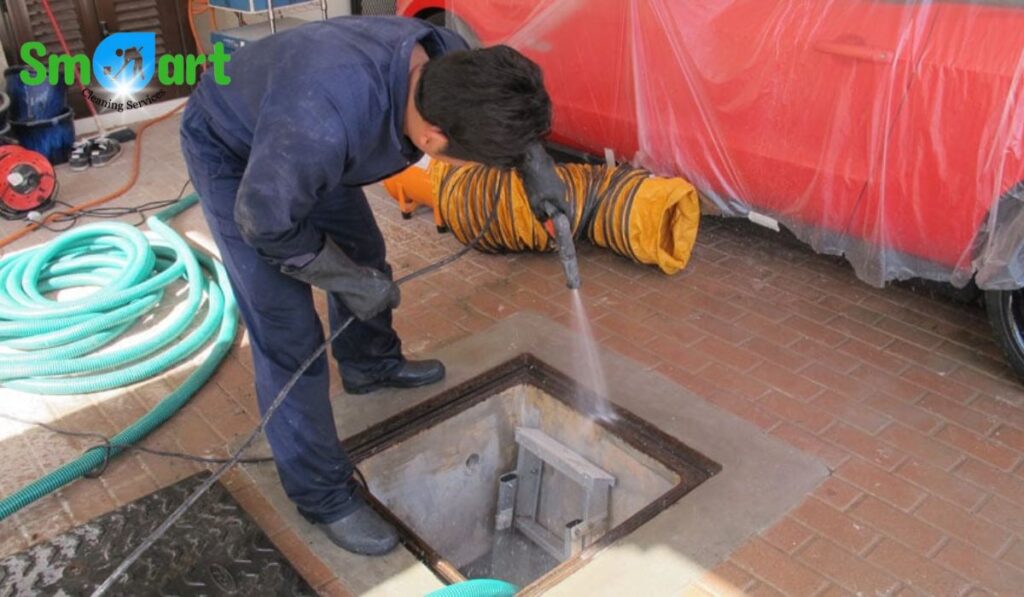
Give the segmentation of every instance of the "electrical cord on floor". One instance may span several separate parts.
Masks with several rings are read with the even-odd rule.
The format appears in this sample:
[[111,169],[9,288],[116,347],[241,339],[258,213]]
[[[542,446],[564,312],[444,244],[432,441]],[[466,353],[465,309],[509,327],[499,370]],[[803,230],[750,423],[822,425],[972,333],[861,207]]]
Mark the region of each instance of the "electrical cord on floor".
[[[201,456],[180,452],[156,449],[134,444],[128,444],[113,442],[111,438],[100,433],[79,431],[59,427],[43,422],[0,413],[0,419],[38,427],[59,435],[80,438],[97,440],[98,444],[87,449],[86,452],[93,450],[103,450],[105,454],[105,460],[98,470],[90,473],[89,478],[99,477],[105,470],[113,453],[119,453],[123,451],[135,451],[148,454],[206,464],[222,464],[230,459],[224,458]],[[271,457],[245,458],[238,461],[242,464],[255,464],[273,461]]]
[[[55,204],[66,209],[56,210],[45,215],[35,212],[30,212],[19,219],[25,221],[51,232],[58,233],[70,230],[84,218],[109,219],[119,219],[133,214],[139,216],[139,221],[133,224],[136,227],[144,226],[148,212],[161,210],[174,204],[181,200],[191,183],[191,179],[187,179],[174,199],[154,201],[135,206],[115,207],[96,207],[84,209],[80,209],[74,205],[61,200],[54,200]],[[7,254],[6,245],[0,244],[0,259]],[[66,226],[58,226],[66,223]]]
[[[131,451],[204,464],[222,464],[228,462],[229,458],[200,456],[189,453],[151,448],[139,445],[113,442],[111,438],[100,433],[72,430],[59,427],[43,422],[0,413],[0,419],[38,427],[58,435],[96,440],[98,444],[86,450],[103,450],[105,458],[100,468],[89,475],[90,478],[97,478],[105,472],[111,457],[116,451]],[[130,214],[139,214],[143,220],[138,225],[144,224],[145,212],[162,209],[175,203],[181,199],[191,182],[190,178],[184,184],[175,199],[156,201],[133,207],[103,207],[70,214],[67,220],[55,219],[54,223],[72,222],[68,227],[57,229],[44,225],[49,231],[60,232],[72,228],[81,217],[90,217],[116,219]],[[467,246],[439,261],[429,265],[397,280],[396,284],[401,284],[444,267],[470,251],[473,247]],[[273,461],[273,457],[260,457],[258,458],[243,458],[237,461],[240,464],[259,464]],[[361,483],[365,488],[365,479]]]
[[[45,217],[40,214],[37,220],[28,215],[20,218],[34,223],[40,227],[51,232],[58,233],[69,230],[79,223],[82,218],[117,219],[130,215],[137,214],[140,220],[132,225],[139,227],[145,224],[147,213],[151,211],[159,211],[176,203],[181,200],[192,182],[188,178],[174,199],[154,201],[135,206],[125,207],[96,207],[88,209],[77,210],[75,206],[63,201],[55,200],[55,203],[67,209],[53,211]],[[0,259],[6,255],[6,247],[0,245]],[[62,227],[52,225],[69,223]]]
[[68,209],[54,211],[46,219],[36,222],[43,228],[52,232],[63,232],[72,228],[83,218],[112,219],[122,218],[131,215],[139,215],[139,221],[133,225],[137,227],[144,225],[148,212],[161,210],[181,200],[190,184],[191,180],[187,179],[174,199],[154,201],[135,206],[126,206],[122,207],[114,206],[95,207],[74,212],[74,206],[66,202],[58,200],[54,202]]
[[[118,188],[98,198],[87,200],[78,204],[69,211],[75,212],[90,209],[113,200],[126,194],[138,181],[140,173],[142,147],[144,134],[150,127],[166,120],[182,110],[186,104],[182,103],[174,108],[141,124],[136,130],[137,137],[132,157],[131,171],[127,180]],[[38,229],[45,223],[49,223],[50,218],[56,217],[52,212],[43,217],[41,222],[30,221],[24,228],[0,238],[0,248],[6,247]]]
[[[99,597],[105,594],[138,558],[144,553],[215,483],[232,467],[242,461],[242,455],[263,431],[268,422],[280,406],[292,388],[306,371],[326,350],[329,345],[356,319],[350,315],[295,371],[274,399],[244,443],[204,481],[196,490],[132,551],[92,594],[92,597]],[[464,247],[455,253],[398,279],[395,284],[400,285],[437,270],[450,264],[465,255],[479,243],[496,219],[500,195],[495,193],[490,212],[479,234]]]

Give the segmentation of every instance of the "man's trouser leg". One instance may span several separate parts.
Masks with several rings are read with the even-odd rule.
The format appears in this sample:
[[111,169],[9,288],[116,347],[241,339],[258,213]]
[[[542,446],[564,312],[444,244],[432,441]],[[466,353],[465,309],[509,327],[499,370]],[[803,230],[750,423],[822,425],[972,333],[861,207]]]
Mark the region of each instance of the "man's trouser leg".
[[[320,201],[310,218],[314,226],[329,236],[355,263],[392,274],[386,262],[385,242],[361,188],[339,187]],[[339,364],[343,378],[362,381],[381,379],[402,365],[401,343],[392,325],[392,311],[388,309],[370,320],[363,322],[356,320],[332,343],[332,354]],[[352,314],[336,295],[330,294],[328,299],[330,324],[332,330],[346,321]]]
[[[257,397],[261,413],[265,412],[295,370],[324,340],[322,327],[315,311],[309,286],[285,275],[262,259],[242,238],[231,217],[240,175],[226,166],[214,148],[186,137],[183,141],[183,150],[193,183],[200,196],[206,218],[230,278],[251,343]],[[332,522],[351,512],[360,502],[352,498],[356,487],[352,479],[352,465],[338,439],[329,397],[329,373],[326,356],[322,355],[300,378],[265,428],[283,487],[303,515],[313,522]],[[186,116],[183,128],[197,125]]]

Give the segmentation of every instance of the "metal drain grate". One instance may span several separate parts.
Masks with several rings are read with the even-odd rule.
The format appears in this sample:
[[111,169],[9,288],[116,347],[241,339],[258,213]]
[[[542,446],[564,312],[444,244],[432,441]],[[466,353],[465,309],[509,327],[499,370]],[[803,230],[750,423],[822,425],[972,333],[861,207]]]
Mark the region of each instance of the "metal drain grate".
[[[216,484],[133,566],[109,594],[115,595],[315,595],[312,590],[221,484]],[[147,534],[162,522],[202,481],[204,475],[197,475],[142,498],[50,540],[0,560],[0,595],[81,595],[91,593]]]

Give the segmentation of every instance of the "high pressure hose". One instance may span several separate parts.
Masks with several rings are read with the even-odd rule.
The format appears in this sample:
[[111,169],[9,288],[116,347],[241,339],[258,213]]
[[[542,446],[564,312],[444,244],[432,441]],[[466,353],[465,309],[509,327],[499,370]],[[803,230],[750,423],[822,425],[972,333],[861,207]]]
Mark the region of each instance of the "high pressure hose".
[[[242,460],[243,455],[255,441],[296,383],[310,366],[325,352],[327,348],[354,320],[354,316],[350,316],[332,331],[320,346],[301,363],[275,397],[262,416],[256,427],[237,450],[194,490],[185,501],[181,504],[131,552],[92,594],[92,597],[100,597],[105,594],[142,554],[146,551],[216,482],[231,468]],[[480,220],[481,230],[474,238],[468,240],[463,248],[453,254],[425,266],[397,279],[395,283],[400,286],[422,276],[438,270],[459,259],[475,248],[497,220],[498,208],[497,197],[495,197],[486,215]],[[478,596],[502,597],[506,594],[515,594],[513,592],[501,594],[479,593]]]
[[[147,245],[147,238],[131,225],[116,223],[91,224],[65,233],[54,242],[0,259],[0,350],[0,369],[0,385],[40,394],[77,394],[121,387],[161,373],[193,354],[216,333],[210,353],[182,384],[147,413],[102,445],[95,448],[0,500],[0,521],[31,503],[106,465],[109,459],[142,440],[182,408],[208,380],[231,349],[239,316],[226,272],[219,262],[193,249],[165,222],[199,201],[194,194],[147,219],[147,224],[161,239]],[[208,312],[199,326],[175,343],[192,317],[172,317],[157,335],[129,348],[94,355],[88,354],[111,343],[160,302],[164,287],[181,278],[188,280],[188,308],[179,311],[187,316],[197,312],[205,292]],[[237,463],[268,422],[298,378],[340,333],[353,322],[350,316],[295,372],[241,448],[225,462],[95,590],[94,595],[101,595],[222,475]],[[145,123],[139,129],[130,178],[118,190],[60,213],[50,213],[43,222],[117,199],[133,187],[139,176],[143,131],[183,109],[181,105]],[[518,588],[501,580],[475,579],[433,592],[432,597],[512,597]],[[398,285],[444,267],[472,250],[493,222],[496,211],[493,207],[481,234],[456,253],[397,280]],[[105,286],[99,291],[79,300],[60,303],[44,298],[47,292],[78,286]],[[0,240],[0,249],[42,226],[36,222]],[[42,2],[66,55],[69,51],[47,0]],[[92,104],[87,102],[101,137],[106,132]],[[190,0],[190,26],[198,47],[202,47],[196,35]]]
[[[112,389],[141,381],[174,367],[213,341],[208,355],[181,385],[143,416],[112,438],[108,445],[99,446],[0,500],[0,519],[6,518],[32,502],[105,465],[110,458],[139,441],[174,415],[207,381],[230,350],[237,329],[238,315],[226,272],[219,262],[190,247],[166,222],[198,201],[197,195],[191,195],[146,220],[153,234],[149,237],[125,223],[96,223],[69,230],[51,242],[0,259],[0,386],[40,394],[78,394]],[[119,347],[114,342],[158,305],[170,284],[184,280],[188,290],[183,306],[139,340]],[[96,291],[76,300],[57,301],[46,298],[45,293],[76,287],[98,287]],[[205,315],[195,322],[205,302]]]
[[[0,385],[36,393],[70,394],[100,391],[138,382],[173,367],[196,352],[214,337],[209,353],[184,382],[155,407],[104,444],[95,448],[0,500],[0,521],[24,507],[103,466],[113,457],[137,443],[179,411],[208,380],[232,347],[238,321],[236,305],[224,267],[217,261],[191,248],[166,222],[199,201],[194,193],[146,220],[156,238],[149,238],[131,225],[120,223],[95,223],[68,231],[50,243],[7,256],[0,264]],[[120,576],[230,468],[239,462],[303,373],[354,320],[350,316],[302,363],[276,397],[244,444],[196,489],[177,509],[130,554],[93,594],[102,596]],[[103,351],[158,304],[168,286],[184,278],[189,292],[177,315],[169,318],[143,339],[129,346]],[[436,591],[433,596],[511,597],[517,588],[503,581],[477,579]],[[469,253],[494,222],[497,211],[493,204],[478,236],[454,254],[396,280],[399,285],[442,268]],[[87,296],[71,301],[55,301],[44,297],[47,293],[83,286],[100,288]],[[201,322],[187,330],[206,297],[206,313]]]

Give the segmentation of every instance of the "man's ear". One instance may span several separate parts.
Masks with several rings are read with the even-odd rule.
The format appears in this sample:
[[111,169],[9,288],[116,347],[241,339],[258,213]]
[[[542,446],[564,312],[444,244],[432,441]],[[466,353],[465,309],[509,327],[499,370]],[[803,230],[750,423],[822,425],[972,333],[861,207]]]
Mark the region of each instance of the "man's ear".
[[432,154],[438,154],[443,153],[448,144],[448,140],[440,128],[429,124],[423,133],[423,146]]

